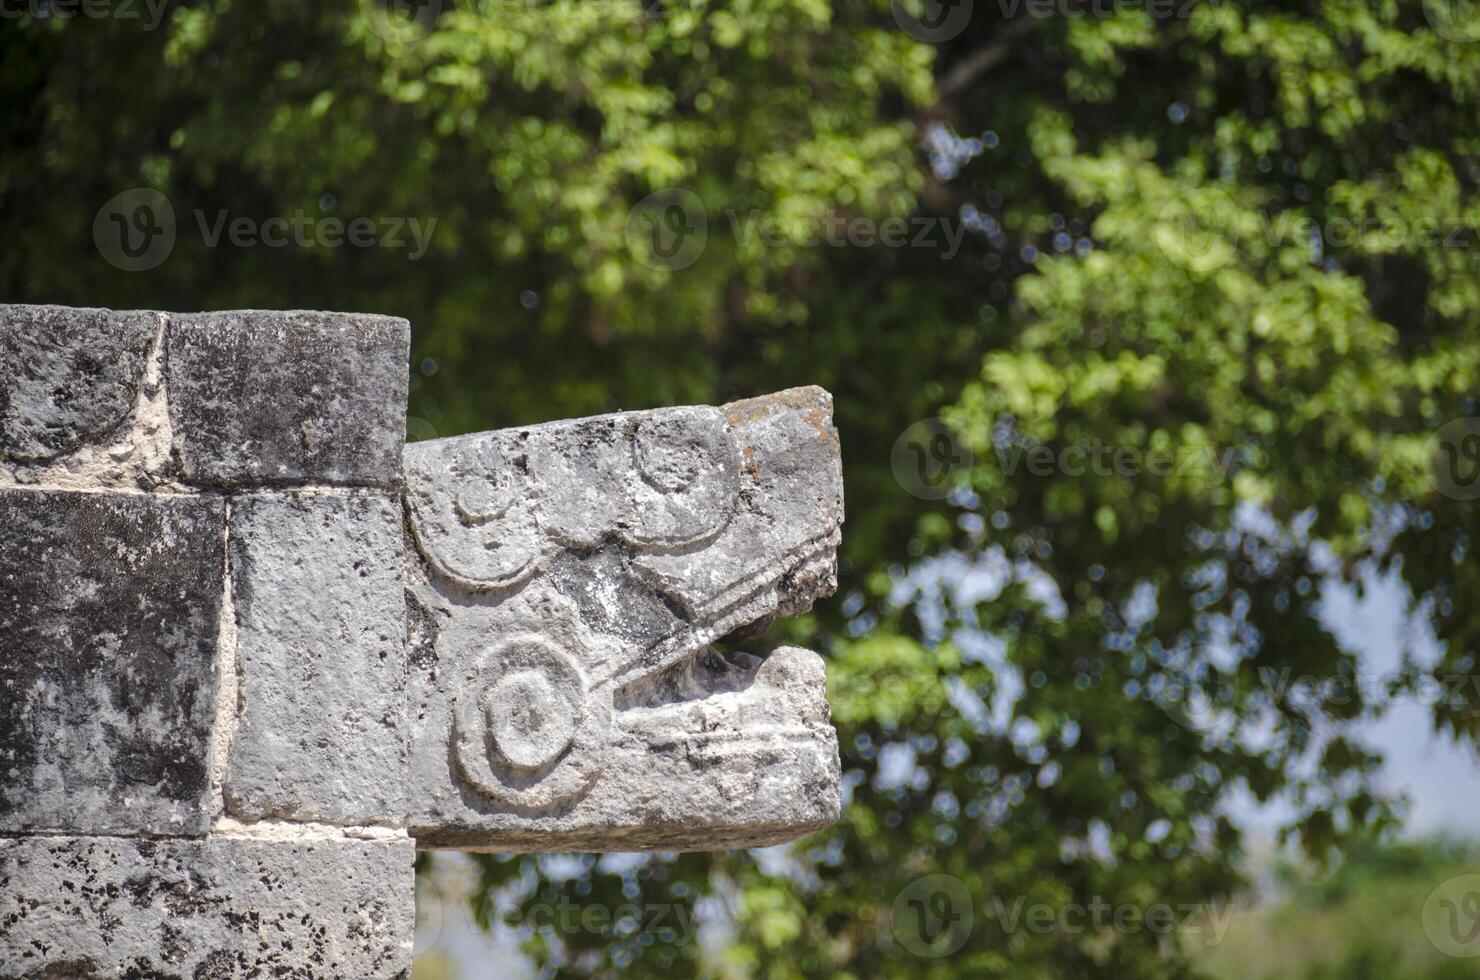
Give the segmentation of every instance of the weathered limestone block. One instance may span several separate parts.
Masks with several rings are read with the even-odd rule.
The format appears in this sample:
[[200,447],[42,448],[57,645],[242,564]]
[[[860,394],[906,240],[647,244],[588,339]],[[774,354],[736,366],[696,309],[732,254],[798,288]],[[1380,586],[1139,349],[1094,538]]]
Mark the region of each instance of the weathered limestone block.
[[840,467],[829,395],[813,387],[726,406],[636,412],[414,444],[404,453],[410,525],[420,558],[408,562],[411,616],[412,832],[422,846],[470,849],[712,849],[777,843],[835,821],[840,803],[837,740],[829,722],[821,660],[806,651],[784,650],[764,661],[712,651],[715,640],[761,631],[775,616],[798,614],[835,587],[834,557],[843,516]]
[[181,834],[205,833],[210,820],[210,748],[217,679],[218,616],[223,593],[225,521],[222,501],[190,497],[0,489],[0,831]]
[[166,375],[177,462],[183,479],[194,484],[229,487],[305,484],[398,486],[405,425],[410,324],[394,317],[299,311],[239,311],[219,313],[171,314],[166,341]]
[[232,499],[230,550],[237,635],[240,723],[231,740],[224,794],[229,812],[242,819],[281,818],[339,824],[404,823],[407,775],[405,604],[401,572],[403,540],[400,499],[384,494],[317,491],[252,495]]
[[207,838],[202,840],[32,837],[0,840],[0,980],[244,980],[257,977],[322,978],[406,978],[409,974],[413,935],[414,848],[409,840]]
[[43,462],[54,460],[87,444],[103,444],[124,422],[134,406],[146,369],[149,354],[162,314],[44,306],[0,305],[0,461]]

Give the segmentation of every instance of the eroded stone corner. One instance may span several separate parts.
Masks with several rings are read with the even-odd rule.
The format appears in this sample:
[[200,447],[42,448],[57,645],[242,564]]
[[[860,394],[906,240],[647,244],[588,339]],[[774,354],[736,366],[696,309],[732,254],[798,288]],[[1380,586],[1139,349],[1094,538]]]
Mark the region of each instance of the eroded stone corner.
[[151,489],[165,482],[164,467],[170,436],[162,386],[161,361],[166,314],[148,311],[120,311],[43,306],[0,306],[0,484],[67,489]]

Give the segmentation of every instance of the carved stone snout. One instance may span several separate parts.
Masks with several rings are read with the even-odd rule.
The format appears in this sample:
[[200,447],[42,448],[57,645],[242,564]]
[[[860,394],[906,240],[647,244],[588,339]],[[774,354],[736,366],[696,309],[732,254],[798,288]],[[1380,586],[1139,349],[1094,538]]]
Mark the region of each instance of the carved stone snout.
[[839,458],[829,396],[819,389],[799,389],[718,408],[681,408],[620,414],[413,444],[406,451],[412,651],[412,831],[422,846],[475,848],[707,849],[775,843],[832,823],[839,809],[839,766],[820,657],[792,648],[765,659],[716,652],[714,642],[802,611],[833,590],[842,511]]

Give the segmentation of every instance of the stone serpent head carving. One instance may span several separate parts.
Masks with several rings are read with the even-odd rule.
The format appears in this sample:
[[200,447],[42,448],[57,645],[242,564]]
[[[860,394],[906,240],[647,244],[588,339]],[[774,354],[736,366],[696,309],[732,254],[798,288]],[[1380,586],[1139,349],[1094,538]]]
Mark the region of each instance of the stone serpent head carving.
[[832,591],[842,511],[838,450],[827,393],[805,388],[716,408],[673,408],[520,428],[403,446],[410,324],[391,317],[311,311],[159,312],[0,306],[0,975],[91,977],[277,975],[401,979],[411,971],[415,850],[712,849],[779,843],[828,825],[839,813],[839,760],[817,655],[783,648],[762,661],[724,647]]
[[842,519],[841,478],[829,396],[819,389],[800,389],[719,408],[696,407],[627,413],[413,444],[405,451],[411,660],[413,830],[423,844],[461,847],[718,847],[770,843],[832,822],[839,806],[837,744],[827,716],[821,661],[806,650],[783,649],[767,660],[715,652],[711,643],[762,629],[775,617],[804,611],[835,586],[834,556]]

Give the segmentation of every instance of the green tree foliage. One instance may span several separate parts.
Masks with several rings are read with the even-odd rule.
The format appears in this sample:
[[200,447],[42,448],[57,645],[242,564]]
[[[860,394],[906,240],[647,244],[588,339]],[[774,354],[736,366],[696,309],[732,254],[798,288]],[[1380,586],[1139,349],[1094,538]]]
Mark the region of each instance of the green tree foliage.
[[[808,382],[835,391],[850,505],[839,600],[775,631],[825,651],[850,795],[842,822],[777,862],[745,854],[671,856],[557,877],[531,857],[486,860],[478,913],[490,924],[517,902],[721,904],[730,942],[720,953],[660,931],[531,930],[526,948],[551,971],[864,976],[1180,976],[1191,965],[1158,929],[1029,929],[997,913],[1020,897],[1061,910],[1103,896],[1116,905],[1200,906],[1237,890],[1243,836],[1225,815],[1231,795],[1287,801],[1292,837],[1317,856],[1389,827],[1395,811],[1371,783],[1380,756],[1349,729],[1382,705],[1349,682],[1357,665],[1313,615],[1328,582],[1396,571],[1444,645],[1438,676],[1471,673],[1480,630],[1480,581],[1468,556],[1478,511],[1463,495],[1478,454],[1464,437],[1431,439],[1446,421],[1479,413],[1480,29],[1461,0],[1112,4],[855,0],[459,2],[413,25],[372,4],[213,0],[124,16],[17,16],[1,24],[0,281],[8,300],[159,308],[314,307],[400,313],[416,326],[412,433],[443,434],[611,409],[714,400]],[[437,222],[424,256],[405,248],[208,244],[223,211],[228,219],[408,217]],[[160,190],[174,207],[176,243],[157,269],[125,273],[95,248],[94,217],[112,196],[138,186]],[[939,413],[954,427],[955,493],[934,503],[910,495],[889,463],[896,439],[914,420]],[[910,882],[937,873],[961,883],[973,914],[936,959],[906,924]],[[649,233],[681,187],[708,223],[702,249],[675,263]],[[1435,723],[1462,740],[1477,733],[1472,702],[1440,703]],[[889,220],[909,219],[909,246],[882,241]],[[1435,483],[1435,454],[1449,451],[1459,469]],[[1293,698],[1291,676],[1328,682]]]

